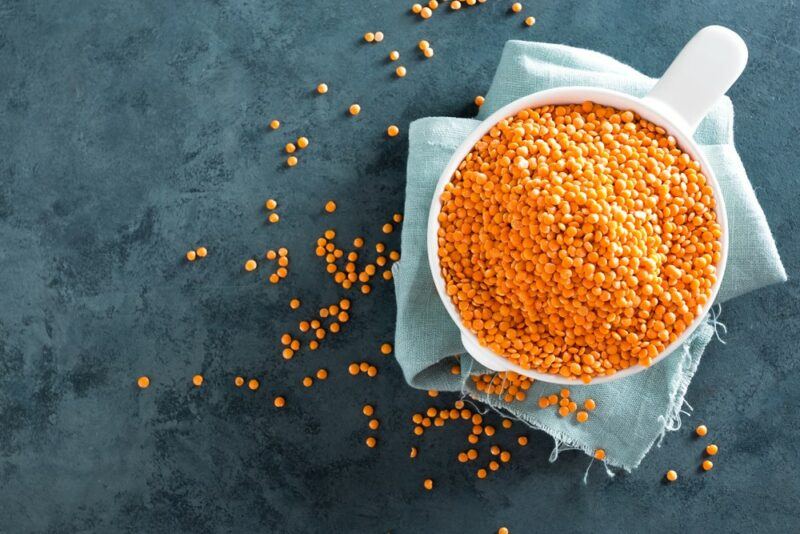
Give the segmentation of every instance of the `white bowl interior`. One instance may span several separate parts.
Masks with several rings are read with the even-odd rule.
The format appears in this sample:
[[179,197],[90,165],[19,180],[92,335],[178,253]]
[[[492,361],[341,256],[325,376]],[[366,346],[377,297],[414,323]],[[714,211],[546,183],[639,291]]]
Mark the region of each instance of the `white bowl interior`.
[[[722,229],[721,250],[721,260],[717,266],[717,277],[709,298],[702,310],[682,334],[653,360],[653,366],[681,346],[704,320],[716,297],[724,274],[728,252],[728,223],[721,189],[708,162],[691,137],[691,132],[682,131],[673,120],[649,106],[644,100],[611,90],[587,87],[564,87],[539,92],[519,99],[498,110],[480,124],[457,149],[440,177],[435,189],[429,214],[427,233],[428,259],[436,289],[448,313],[460,330],[462,342],[467,352],[483,365],[495,371],[512,371],[548,383],[581,385],[579,381],[561,376],[524,369],[486,347],[481,346],[476,336],[463,325],[457,310],[447,294],[438,256],[438,217],[441,207],[440,196],[460,163],[478,141],[499,121],[524,109],[549,105],[574,104],[589,100],[599,104],[633,112],[663,128],[678,141],[679,147],[700,163],[702,171],[714,192],[717,220]],[[611,375],[593,379],[592,385],[630,376],[646,369],[638,364]]]

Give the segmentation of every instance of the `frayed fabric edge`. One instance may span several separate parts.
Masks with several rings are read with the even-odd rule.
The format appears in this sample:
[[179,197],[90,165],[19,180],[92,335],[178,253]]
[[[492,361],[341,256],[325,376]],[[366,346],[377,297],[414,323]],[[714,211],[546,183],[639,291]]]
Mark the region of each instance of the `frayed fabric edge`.
[[[582,451],[591,459],[582,480],[587,485],[589,470],[595,461],[594,451],[582,446],[561,432],[540,423],[535,423],[508,413],[504,407],[496,405],[487,395],[477,399],[466,387],[466,381],[463,381],[461,389],[461,400],[471,405],[478,413],[485,414],[490,410],[502,417],[525,424],[529,428],[547,433],[554,441],[554,446],[549,457],[550,464],[556,462],[560,453],[572,450]],[[608,476],[612,478],[616,475],[612,470],[607,460],[601,460]],[[470,362],[470,369],[466,371],[466,376],[471,376],[473,362]],[[477,402],[484,404],[485,408],[480,407]],[[618,466],[629,472],[624,466]]]
[[[511,415],[505,411],[505,407],[496,405],[492,399],[488,396],[475,397],[466,387],[466,379],[461,382],[461,399],[470,403],[479,413],[485,413],[490,409],[503,417],[520,422],[533,429],[545,432],[554,439],[554,447],[551,453],[549,461],[555,463],[560,452],[571,450],[578,450],[584,452],[591,459],[583,478],[583,482],[587,483],[589,471],[595,460],[593,451],[586,447],[581,446],[560,432],[546,425]],[[662,415],[658,416],[658,420],[664,423],[661,431],[644,453],[642,459],[649,453],[654,443],[659,449],[667,432],[672,432],[680,429],[682,425],[681,415],[691,416],[692,408],[684,399],[696,371],[695,369],[686,371],[682,377],[674,395],[675,401],[669,406],[666,416]],[[724,343],[718,332],[718,328],[727,333],[725,325],[718,320],[721,313],[721,305],[715,304],[708,316],[708,323],[714,330],[715,336]],[[609,464],[608,458],[602,461],[609,478],[615,476],[611,466],[621,469],[629,473],[641,464],[641,460],[629,467],[623,465]],[[685,365],[691,358],[690,347],[687,343],[682,346],[682,360]],[[470,367],[464,375],[470,376],[474,362],[470,361]],[[482,411],[476,402],[484,403],[487,408]],[[684,404],[689,410],[683,410]]]

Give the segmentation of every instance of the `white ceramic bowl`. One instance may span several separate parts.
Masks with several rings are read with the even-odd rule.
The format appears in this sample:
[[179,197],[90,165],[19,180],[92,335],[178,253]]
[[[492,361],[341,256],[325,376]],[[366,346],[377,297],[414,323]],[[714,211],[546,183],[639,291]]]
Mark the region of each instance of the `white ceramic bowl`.
[[[692,137],[696,127],[713,105],[739,77],[747,61],[747,48],[742,39],[731,30],[718,26],[710,26],[703,29],[690,40],[649,94],[641,99],[611,90],[589,87],[563,87],[538,92],[516,100],[500,109],[487,118],[459,146],[441,175],[435,189],[429,215],[427,233],[428,258],[436,289],[449,315],[459,328],[463,346],[468,353],[487,368],[497,371],[512,371],[542,381],[560,384],[581,384],[576,379],[524,369],[479,343],[477,337],[462,324],[458,311],[447,294],[438,256],[438,218],[441,208],[440,196],[458,166],[479,140],[499,121],[524,109],[548,105],[573,104],[589,101],[623,110],[630,110],[664,129],[677,140],[680,148],[700,163],[702,171],[713,190],[716,206],[717,220],[722,229],[721,246],[721,259],[717,266],[717,277],[709,298],[701,311],[683,333],[653,360],[654,365],[680,346],[703,321],[717,295],[725,270],[728,251],[728,225],[723,196],[713,171]],[[635,365],[609,376],[594,378],[593,384],[615,380],[638,373],[646,368],[640,365]]]

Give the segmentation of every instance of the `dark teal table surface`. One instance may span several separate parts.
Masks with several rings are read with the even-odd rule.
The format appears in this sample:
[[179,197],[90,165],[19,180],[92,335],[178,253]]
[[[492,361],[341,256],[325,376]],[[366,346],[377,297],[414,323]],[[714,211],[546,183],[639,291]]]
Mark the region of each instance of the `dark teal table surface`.
[[[513,532],[797,532],[800,528],[800,374],[800,247],[798,217],[800,38],[798,5],[793,1],[524,2],[538,23],[527,29],[502,0],[452,13],[443,5],[428,22],[408,14],[411,1],[222,1],[0,1],[0,532],[493,532],[505,525]],[[455,399],[443,394],[435,401],[407,387],[395,362],[376,349],[393,334],[394,304],[392,283],[377,282],[371,295],[353,294],[352,322],[318,351],[283,362],[278,338],[302,316],[287,307],[295,295],[311,310],[342,295],[313,253],[313,241],[329,226],[348,239],[358,235],[399,247],[399,231],[385,239],[379,225],[402,208],[408,122],[429,115],[472,116],[474,96],[486,93],[505,40],[526,39],[570,44],[610,54],[652,76],[658,76],[687,39],[707,24],[725,24],[741,34],[750,48],[750,64],[730,93],[736,108],[736,141],[790,276],[790,283],[736,299],[723,309],[727,344],[711,343],[687,396],[695,415],[648,456],[639,470],[610,479],[596,463],[585,486],[580,482],[589,459],[574,452],[548,463],[552,440],[535,431],[527,448],[513,446],[513,431],[498,439],[514,453],[511,464],[482,482],[455,457],[466,445],[464,428],[446,428],[413,440],[409,418],[414,411]],[[266,272],[242,273],[244,259],[278,245],[290,247],[290,277],[276,287],[265,282]],[[713,473],[697,473],[701,446],[690,434],[697,420],[706,422],[720,450]],[[359,411],[366,401],[375,405],[382,423],[377,449],[365,448],[366,420]],[[281,146],[301,134],[312,139],[296,168],[286,169]],[[381,373],[373,380],[347,376],[346,364],[363,359],[376,363]],[[266,225],[260,204],[271,196],[280,202],[281,223]],[[397,48],[410,74],[394,80],[385,56]],[[330,369],[330,378],[307,391],[299,381],[321,366]],[[211,250],[206,260],[188,265],[180,258],[189,247],[203,244]],[[260,378],[263,386],[255,393],[233,387],[234,374]],[[424,61],[415,47],[421,37],[431,41],[436,57]],[[385,42],[366,46],[360,36],[380,29]],[[662,484],[663,473],[672,467],[682,473],[676,485]],[[340,204],[335,214],[325,216],[320,207],[331,198]],[[363,106],[357,120],[344,115],[353,101]],[[389,141],[383,131],[393,122],[403,134]],[[152,377],[148,391],[135,388],[139,374]],[[289,402],[277,412],[270,401],[280,392]],[[324,98],[311,92],[319,81],[331,86]],[[202,389],[190,386],[196,372],[207,378]],[[433,492],[421,489],[426,476],[437,481]],[[272,117],[284,122],[276,133],[266,127]],[[412,442],[421,448],[415,461],[407,457]]]

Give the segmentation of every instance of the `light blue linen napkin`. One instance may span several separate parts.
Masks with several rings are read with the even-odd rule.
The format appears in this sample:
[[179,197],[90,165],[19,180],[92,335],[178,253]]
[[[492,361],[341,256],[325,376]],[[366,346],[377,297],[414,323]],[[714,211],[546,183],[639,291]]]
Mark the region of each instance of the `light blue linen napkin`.
[[[486,396],[475,389],[469,374],[482,374],[487,371],[464,352],[457,328],[447,314],[435,290],[427,262],[426,239],[427,215],[437,180],[457,146],[479,124],[479,120],[436,117],[417,120],[410,125],[406,194],[402,240],[402,260],[394,266],[397,312],[395,351],[407,382],[415,388],[464,392],[496,409],[502,409],[536,429],[544,430],[556,440],[555,457],[560,449],[573,448],[592,454],[597,448],[606,450],[606,464],[630,470],[636,468],[654,443],[666,431],[679,427],[684,396],[705,348],[715,332],[711,320],[700,326],[683,347],[651,368],[636,375],[605,384],[570,387],[574,399],[594,398],[598,406],[587,423],[577,425],[573,416],[561,419],[552,408],[541,410],[537,405],[538,397],[560,391],[559,387],[536,381],[525,401],[506,404],[495,396]],[[786,275],[762,210],[733,144],[733,109],[729,98],[722,98],[698,128],[695,137],[716,173],[725,199],[730,228],[729,261],[717,302],[723,301],[770,284],[785,281]],[[560,86],[599,86],[642,97],[656,81],[601,53],[559,45],[510,41],[505,46],[493,83],[477,118],[482,119],[509,102],[533,92]],[[457,355],[461,355],[461,376],[449,373]]]

